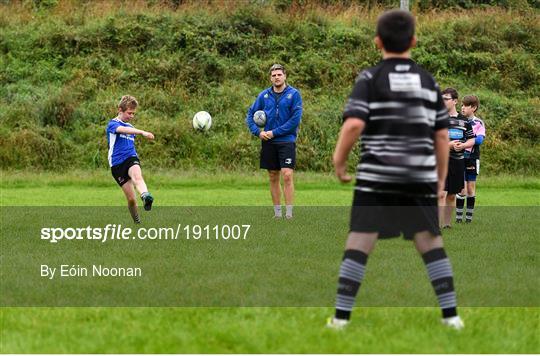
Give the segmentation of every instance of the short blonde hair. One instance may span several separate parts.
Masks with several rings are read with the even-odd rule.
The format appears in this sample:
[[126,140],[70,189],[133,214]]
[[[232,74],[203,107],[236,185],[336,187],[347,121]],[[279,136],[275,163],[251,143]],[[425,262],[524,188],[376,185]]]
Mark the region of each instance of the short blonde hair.
[[138,105],[138,102],[136,98],[130,95],[123,95],[118,105],[119,109],[124,112],[128,109],[136,109]]

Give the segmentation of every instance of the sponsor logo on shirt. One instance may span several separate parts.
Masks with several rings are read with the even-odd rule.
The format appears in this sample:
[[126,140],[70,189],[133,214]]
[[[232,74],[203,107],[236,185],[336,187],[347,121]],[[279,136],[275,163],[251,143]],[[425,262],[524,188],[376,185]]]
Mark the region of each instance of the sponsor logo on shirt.
[[132,135],[120,134],[119,136],[122,138],[127,139],[133,141],[135,140],[133,136]]
[[421,90],[421,84],[420,75],[417,73],[389,73],[389,79],[390,87],[391,91],[399,92],[408,91],[416,91]]
[[464,136],[464,134],[462,130],[453,128],[451,129],[449,129],[449,138],[453,140],[459,140],[463,138]]

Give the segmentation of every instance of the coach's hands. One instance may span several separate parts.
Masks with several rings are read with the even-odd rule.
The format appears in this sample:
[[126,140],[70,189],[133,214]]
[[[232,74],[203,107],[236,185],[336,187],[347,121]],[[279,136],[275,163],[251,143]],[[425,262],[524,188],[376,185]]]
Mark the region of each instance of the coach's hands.
[[142,136],[148,139],[153,140],[155,137],[153,133],[145,131],[143,131],[142,134]]
[[266,141],[274,137],[272,131],[261,131],[259,134],[259,138],[264,141]]

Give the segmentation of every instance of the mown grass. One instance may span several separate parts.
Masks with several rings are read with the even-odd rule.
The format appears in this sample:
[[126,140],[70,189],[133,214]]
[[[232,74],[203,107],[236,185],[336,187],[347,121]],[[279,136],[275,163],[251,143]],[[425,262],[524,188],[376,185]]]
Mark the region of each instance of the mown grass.
[[[143,168],[143,174],[150,190],[155,196],[159,205],[168,206],[183,205],[209,206],[222,205],[242,205],[261,206],[270,205],[267,174],[263,171],[243,171],[231,172],[200,170],[195,171],[155,170]],[[121,206],[125,204],[123,194],[114,182],[108,170],[76,171],[57,173],[42,171],[33,172],[25,171],[0,171],[2,193],[0,197],[3,205],[22,205],[37,206],[41,205],[112,206]],[[503,206],[508,205],[529,206],[540,205],[540,178],[533,176],[503,175],[493,176],[482,176],[478,177],[477,192],[478,206]],[[325,173],[295,172],[296,205],[320,205],[325,206],[350,205],[352,197],[352,185],[340,185],[333,175]]]
[[[355,309],[353,323],[345,332],[337,333],[324,329],[324,319],[332,313],[332,307],[269,308],[265,307],[236,308],[0,308],[1,330],[1,353],[190,353],[399,353],[539,353],[540,345],[537,335],[540,328],[540,312],[537,296],[531,295],[532,307],[461,307],[460,312],[466,323],[466,329],[459,333],[440,327],[437,307],[362,307],[362,291],[359,298],[360,307]],[[517,247],[519,253],[526,252],[517,244],[507,251],[499,246],[512,235],[501,233],[508,230],[517,235],[536,227],[532,221],[514,225],[524,217],[509,221],[502,207],[499,218],[488,220],[480,208],[489,200],[495,205],[538,205],[538,179],[533,177],[482,177],[478,185],[479,209],[478,222],[486,233],[482,238],[468,233],[469,226],[460,226],[445,235],[460,278],[480,287],[484,273],[497,265],[489,251],[495,249],[509,262]],[[105,172],[73,172],[65,174],[8,172],[2,171],[2,207],[13,205],[5,197],[18,198],[27,205],[108,205],[115,206],[123,204],[121,193]],[[210,173],[181,173],[168,171],[148,174],[155,187],[154,191],[162,202],[172,205],[265,205],[269,201],[264,174],[217,175]],[[316,205],[318,200],[337,205],[349,205],[351,195],[350,187],[338,185],[330,175],[298,174],[298,200]],[[498,279],[494,276],[495,287],[475,293],[470,283],[461,291],[469,298],[479,295],[502,295],[511,290],[512,282]],[[406,242],[395,240],[380,243],[370,264],[372,271],[384,265],[383,259],[376,259],[389,253],[394,247],[405,248]],[[534,243],[526,249],[534,256],[527,262],[517,261],[510,273],[519,273],[520,268],[531,268],[528,273],[537,274],[538,268],[537,256],[538,244]],[[369,298],[369,288],[382,287],[388,295],[399,299],[377,274],[366,280],[364,295]],[[466,260],[474,261],[473,267],[461,268]],[[340,259],[336,251],[336,266]]]
[[332,313],[330,308],[59,308],[52,309],[40,308],[18,309],[1,309],[2,323],[2,352],[39,353],[453,353],[538,353],[540,346],[537,336],[540,314],[539,308],[461,308],[468,327],[459,333],[441,327],[435,317],[437,311],[432,308],[360,308],[357,312],[355,321],[347,331],[341,333],[323,328],[324,319]]
[[[349,206],[296,207],[293,221],[272,220],[271,208],[222,206],[202,207],[157,207],[141,214],[142,225],[134,227],[125,207],[25,207],[7,207],[2,210],[2,282],[0,297],[3,306],[202,306],[207,307],[254,306],[333,306],[335,278],[348,229]],[[460,303],[464,307],[522,306],[532,307],[537,305],[540,286],[532,282],[537,278],[538,267],[536,256],[540,247],[536,238],[540,229],[530,222],[540,220],[539,207],[482,207],[476,208],[474,225],[460,225],[444,232],[446,251],[452,259]],[[397,239],[378,242],[378,248],[372,253],[360,300],[362,306],[436,306],[435,299],[425,275],[425,269],[410,242]],[[132,229],[127,240],[61,240],[54,243],[40,239],[44,227],[102,227],[114,225]],[[93,278],[93,265],[142,268],[141,278]],[[60,265],[84,267],[88,273],[79,278],[60,278]],[[140,231],[145,238],[149,228],[167,228],[176,233],[154,240],[138,238]],[[57,272],[53,279],[44,278],[38,273],[43,265],[55,267]],[[247,224],[251,228],[238,228],[236,238],[221,227]],[[194,225],[210,228],[198,232]]]

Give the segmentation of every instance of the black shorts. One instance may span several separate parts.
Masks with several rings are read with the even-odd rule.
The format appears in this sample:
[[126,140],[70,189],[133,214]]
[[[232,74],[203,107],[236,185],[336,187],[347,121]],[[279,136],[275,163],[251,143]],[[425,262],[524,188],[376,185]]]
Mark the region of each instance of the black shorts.
[[129,168],[135,165],[139,165],[140,167],[140,162],[138,157],[131,157],[119,164],[111,167],[111,172],[114,179],[115,179],[119,186],[122,186],[131,179],[128,174]]
[[374,193],[355,190],[351,213],[350,228],[350,232],[379,232],[379,238],[387,238],[398,237],[403,233],[405,239],[413,239],[416,233],[426,231],[430,232],[433,236],[437,236],[441,235],[439,224],[437,198],[435,197],[410,196],[406,195],[385,193]]
[[293,142],[273,143],[262,141],[260,157],[260,168],[270,170],[279,170],[283,168],[289,168],[294,169],[296,160],[296,144]]
[[456,159],[450,158],[448,166],[448,174],[446,178],[445,189],[449,194],[456,194],[460,192],[464,187],[464,182],[465,176],[464,172],[465,168],[465,159]]
[[479,173],[480,165],[480,161],[481,160],[477,159],[466,158],[465,161],[465,181],[476,181],[477,177]]

